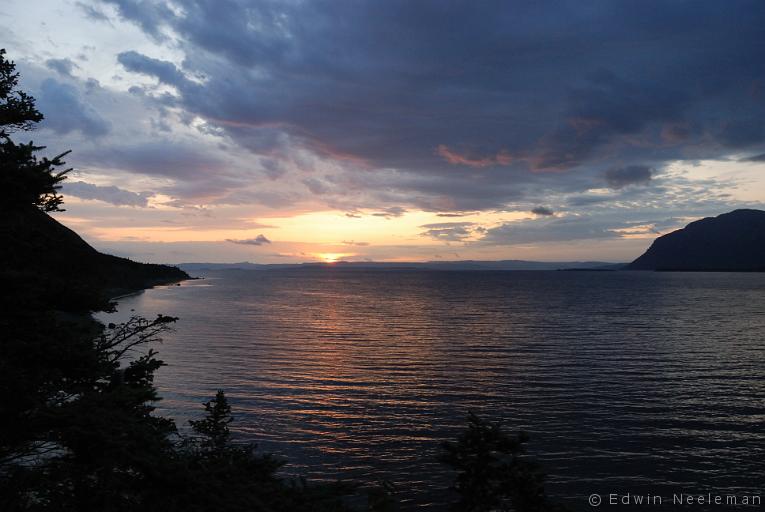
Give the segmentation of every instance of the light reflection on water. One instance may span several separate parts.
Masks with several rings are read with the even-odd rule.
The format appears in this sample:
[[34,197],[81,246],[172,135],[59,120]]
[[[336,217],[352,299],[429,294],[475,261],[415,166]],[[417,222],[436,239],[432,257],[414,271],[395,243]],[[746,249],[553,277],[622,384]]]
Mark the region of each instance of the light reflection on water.
[[448,480],[435,458],[441,440],[456,437],[469,410],[531,433],[530,447],[550,475],[549,492],[581,508],[590,492],[672,493],[683,491],[758,492],[765,478],[765,274],[589,272],[441,272],[316,270],[206,272],[206,279],[153,290],[121,300],[119,318],[134,312],[148,317],[161,313],[180,317],[175,333],[167,336],[159,354],[169,365],[158,372],[157,383],[164,398],[160,408],[182,423],[200,414],[200,403],[223,387],[236,410],[236,433],[290,459],[286,471],[318,479],[349,478],[396,483],[412,507],[437,503]]

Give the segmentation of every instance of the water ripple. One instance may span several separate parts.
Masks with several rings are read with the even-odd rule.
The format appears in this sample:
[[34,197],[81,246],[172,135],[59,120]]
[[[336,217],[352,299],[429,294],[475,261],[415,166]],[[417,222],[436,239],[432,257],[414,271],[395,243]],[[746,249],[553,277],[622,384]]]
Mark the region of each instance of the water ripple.
[[236,434],[290,459],[286,471],[325,481],[341,476],[374,481],[393,480],[409,508],[438,508],[450,475],[435,461],[440,441],[456,436],[468,410],[503,421],[510,430],[524,429],[532,433],[531,449],[550,475],[550,493],[580,507],[590,492],[669,493],[683,491],[758,492],[765,478],[765,339],[765,274],[510,272],[369,272],[331,270],[299,271],[212,271],[207,280],[153,290],[121,301],[122,317],[131,309],[148,317],[160,312],[181,317],[176,330],[159,349],[168,366],[159,371],[157,382],[165,399],[160,408],[182,423],[200,413],[199,403],[224,387],[237,413]]

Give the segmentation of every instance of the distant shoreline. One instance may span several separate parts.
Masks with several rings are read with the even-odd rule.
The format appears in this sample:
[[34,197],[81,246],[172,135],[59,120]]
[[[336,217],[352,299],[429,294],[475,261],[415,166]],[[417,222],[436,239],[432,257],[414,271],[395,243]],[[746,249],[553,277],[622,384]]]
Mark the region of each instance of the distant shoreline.
[[475,260],[441,262],[437,261],[417,262],[351,262],[345,261],[331,262],[316,262],[285,264],[261,264],[248,262],[226,263],[182,263],[174,265],[187,272],[192,272],[208,270],[266,270],[311,269],[364,270],[426,270],[449,271],[461,270],[482,271],[553,271],[565,269],[614,269],[624,267],[626,263],[616,263],[596,261],[574,261],[548,262],[516,260],[481,261]]
[[116,289],[109,292],[110,300],[114,301],[140,294],[146,290],[162,287],[179,286],[185,281],[203,279],[200,277],[187,277],[179,280],[175,279],[166,282],[164,281],[160,282],[148,283],[143,287],[135,289]]

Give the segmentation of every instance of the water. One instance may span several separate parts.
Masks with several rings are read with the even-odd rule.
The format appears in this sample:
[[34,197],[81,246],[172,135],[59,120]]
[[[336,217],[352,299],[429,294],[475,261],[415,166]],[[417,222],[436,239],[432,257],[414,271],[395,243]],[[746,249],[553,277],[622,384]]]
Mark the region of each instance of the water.
[[164,398],[160,408],[182,424],[201,413],[201,403],[223,387],[236,411],[236,436],[259,442],[259,447],[288,457],[286,472],[320,480],[341,477],[377,482],[387,479],[395,483],[407,508],[439,508],[451,475],[436,460],[440,441],[457,436],[469,410],[531,434],[530,450],[549,474],[548,493],[583,511],[589,494],[611,492],[670,496],[674,493],[764,494],[765,470],[765,274],[597,272],[475,272],[320,270],[209,271],[203,280],[152,290],[121,300],[120,315],[164,313],[180,317],[176,332],[166,337],[159,354],[169,365],[158,372],[157,383]]

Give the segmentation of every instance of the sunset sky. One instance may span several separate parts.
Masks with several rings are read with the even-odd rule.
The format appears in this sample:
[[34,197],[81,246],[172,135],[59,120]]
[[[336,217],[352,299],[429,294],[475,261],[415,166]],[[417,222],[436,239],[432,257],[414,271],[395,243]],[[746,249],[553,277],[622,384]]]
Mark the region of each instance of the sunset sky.
[[656,237],[700,217],[765,204],[765,2],[725,1],[414,2],[409,0],[362,1],[150,0],[5,0],[0,6],[0,44],[22,73],[22,88],[35,96],[46,119],[37,131],[16,136],[49,146],[49,155],[73,149],[66,162],[75,168],[63,189],[67,211],[54,216],[101,250],[151,262],[284,262],[348,260],[403,261],[474,259],[511,259],[631,261]]

